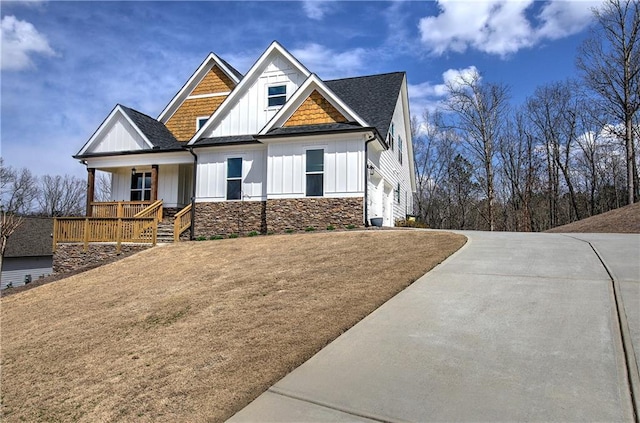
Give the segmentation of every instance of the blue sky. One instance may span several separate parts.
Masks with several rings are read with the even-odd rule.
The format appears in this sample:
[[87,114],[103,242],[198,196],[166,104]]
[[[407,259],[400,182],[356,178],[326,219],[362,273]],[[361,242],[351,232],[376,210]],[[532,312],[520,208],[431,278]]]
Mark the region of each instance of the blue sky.
[[513,104],[519,104],[540,85],[574,76],[577,48],[587,34],[592,18],[590,9],[600,3],[588,1],[479,0],[477,1],[384,1],[190,2],[63,2],[55,1],[1,2],[2,55],[0,63],[1,89],[1,153],[6,165],[29,168],[34,174],[70,174],[85,178],[85,168],[72,158],[118,102],[156,118],[211,50],[244,73],[273,40],[277,40],[313,72],[326,79],[399,71],[407,71],[412,114],[418,115],[444,100],[444,83],[462,72],[477,70],[484,80],[510,85]]

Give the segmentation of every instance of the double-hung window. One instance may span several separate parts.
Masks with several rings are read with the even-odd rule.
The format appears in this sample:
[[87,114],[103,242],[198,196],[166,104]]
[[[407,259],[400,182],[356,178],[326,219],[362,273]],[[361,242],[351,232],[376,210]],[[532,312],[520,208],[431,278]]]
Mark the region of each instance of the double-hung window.
[[130,197],[131,201],[149,201],[151,197],[151,173],[147,172],[142,173],[133,173],[131,180],[131,192]]
[[313,196],[323,196],[324,190],[323,184],[324,174],[324,149],[311,149],[306,151],[306,196],[310,197]]
[[401,198],[401,190],[400,183],[397,183],[396,191],[395,189],[394,196],[397,203],[400,204]]
[[400,164],[402,164],[403,158],[403,141],[401,137],[399,135],[397,139],[398,153],[398,160]]
[[227,158],[227,169],[226,200],[240,200],[242,195],[242,158]]
[[286,101],[286,85],[278,85],[274,86],[269,86],[267,94],[267,104],[269,108],[274,107],[278,107],[284,105]]
[[395,138],[394,129],[394,124],[393,121],[390,125],[390,127],[388,133],[388,144],[391,150],[394,150],[394,144]]

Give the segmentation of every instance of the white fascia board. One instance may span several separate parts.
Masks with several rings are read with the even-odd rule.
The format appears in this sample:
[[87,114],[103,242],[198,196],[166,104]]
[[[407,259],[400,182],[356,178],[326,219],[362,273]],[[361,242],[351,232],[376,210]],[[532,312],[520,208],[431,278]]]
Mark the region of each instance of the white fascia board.
[[235,144],[231,145],[211,146],[194,148],[193,150],[195,154],[199,156],[199,155],[209,153],[222,153],[230,151],[245,151],[266,150],[267,146],[264,144],[260,144],[252,143],[250,144]]
[[132,126],[135,130],[141,137],[151,150],[154,146],[148,139],[145,135],[122,109],[119,103],[111,112],[94,133],[92,136],[77,154],[78,155],[85,154],[88,149],[103,135],[103,132],[113,121],[119,115],[123,116]]
[[193,156],[187,151],[178,151],[176,152],[137,154],[129,154],[109,156],[93,157],[85,158],[88,168],[104,169],[111,168],[131,167],[157,165],[180,164],[193,164]]
[[310,72],[293,56],[276,41],[273,41],[270,46],[266,49],[231,93],[221,104],[206,123],[194,135],[187,145],[192,145],[215,123],[220,119],[231,105],[233,105],[236,99],[244,94],[251,85],[252,81],[261,69],[266,60],[275,52],[279,53],[283,56],[299,71],[307,77],[310,75]]
[[266,135],[268,131],[276,127],[282,126],[300,106],[305,99],[315,90],[316,90],[335,107],[344,116],[348,119],[351,119],[364,127],[369,127],[368,123],[356,113],[328,88],[320,78],[316,74],[311,74],[293,95],[265,126],[259,133],[259,135]]
[[166,123],[185,100],[190,92],[195,88],[212,68],[216,65],[233,81],[238,84],[239,80],[236,76],[214,53],[210,53],[170,102],[161,113],[157,119],[163,123]]
[[261,138],[260,142],[265,144],[274,143],[302,143],[309,142],[313,143],[323,141],[331,142],[336,141],[342,141],[361,140],[366,141],[373,130],[368,131],[366,130],[361,131],[329,133],[325,133],[314,135],[309,134],[291,135],[285,135],[278,137]]

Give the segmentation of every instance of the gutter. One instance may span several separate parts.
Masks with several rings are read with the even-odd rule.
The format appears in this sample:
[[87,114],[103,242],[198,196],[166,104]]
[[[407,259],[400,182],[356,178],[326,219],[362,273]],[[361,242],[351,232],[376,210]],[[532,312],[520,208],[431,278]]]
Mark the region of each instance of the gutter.
[[377,137],[371,133],[372,137],[365,141],[364,148],[364,153],[365,157],[364,164],[365,162],[364,171],[364,227],[370,227],[369,221],[368,214],[368,175],[369,171],[368,156],[368,144],[376,140]]
[[191,223],[190,228],[190,240],[195,240],[195,202],[196,194],[197,172],[198,156],[193,152],[193,147],[189,147],[188,150],[194,158],[194,163],[192,183],[191,209],[190,214]]

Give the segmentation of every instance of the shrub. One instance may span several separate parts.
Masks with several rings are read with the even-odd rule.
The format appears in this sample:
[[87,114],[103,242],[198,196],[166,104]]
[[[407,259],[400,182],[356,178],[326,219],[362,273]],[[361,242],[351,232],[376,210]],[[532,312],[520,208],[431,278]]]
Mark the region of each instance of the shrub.
[[331,231],[335,230],[335,227],[334,226],[330,224],[331,225],[329,225],[325,228],[329,231]]
[[232,233],[228,235],[228,238],[232,239],[234,238],[238,238],[239,235],[235,233]]
[[289,228],[285,230],[285,233],[290,234],[294,232],[294,229]]
[[314,231],[316,230],[315,227],[311,226],[308,227],[307,228],[306,226],[305,231],[310,232],[310,231]]
[[348,224],[347,226],[346,224],[346,228],[350,230],[353,229],[357,228],[356,227],[356,226],[352,224]]
[[259,232],[255,231],[252,231],[248,233],[247,236],[252,237],[259,235]]
[[194,239],[197,241],[202,241],[207,240],[207,237],[203,236],[199,236]]
[[223,239],[225,238],[221,235],[213,235],[208,239],[213,240],[218,240]]

